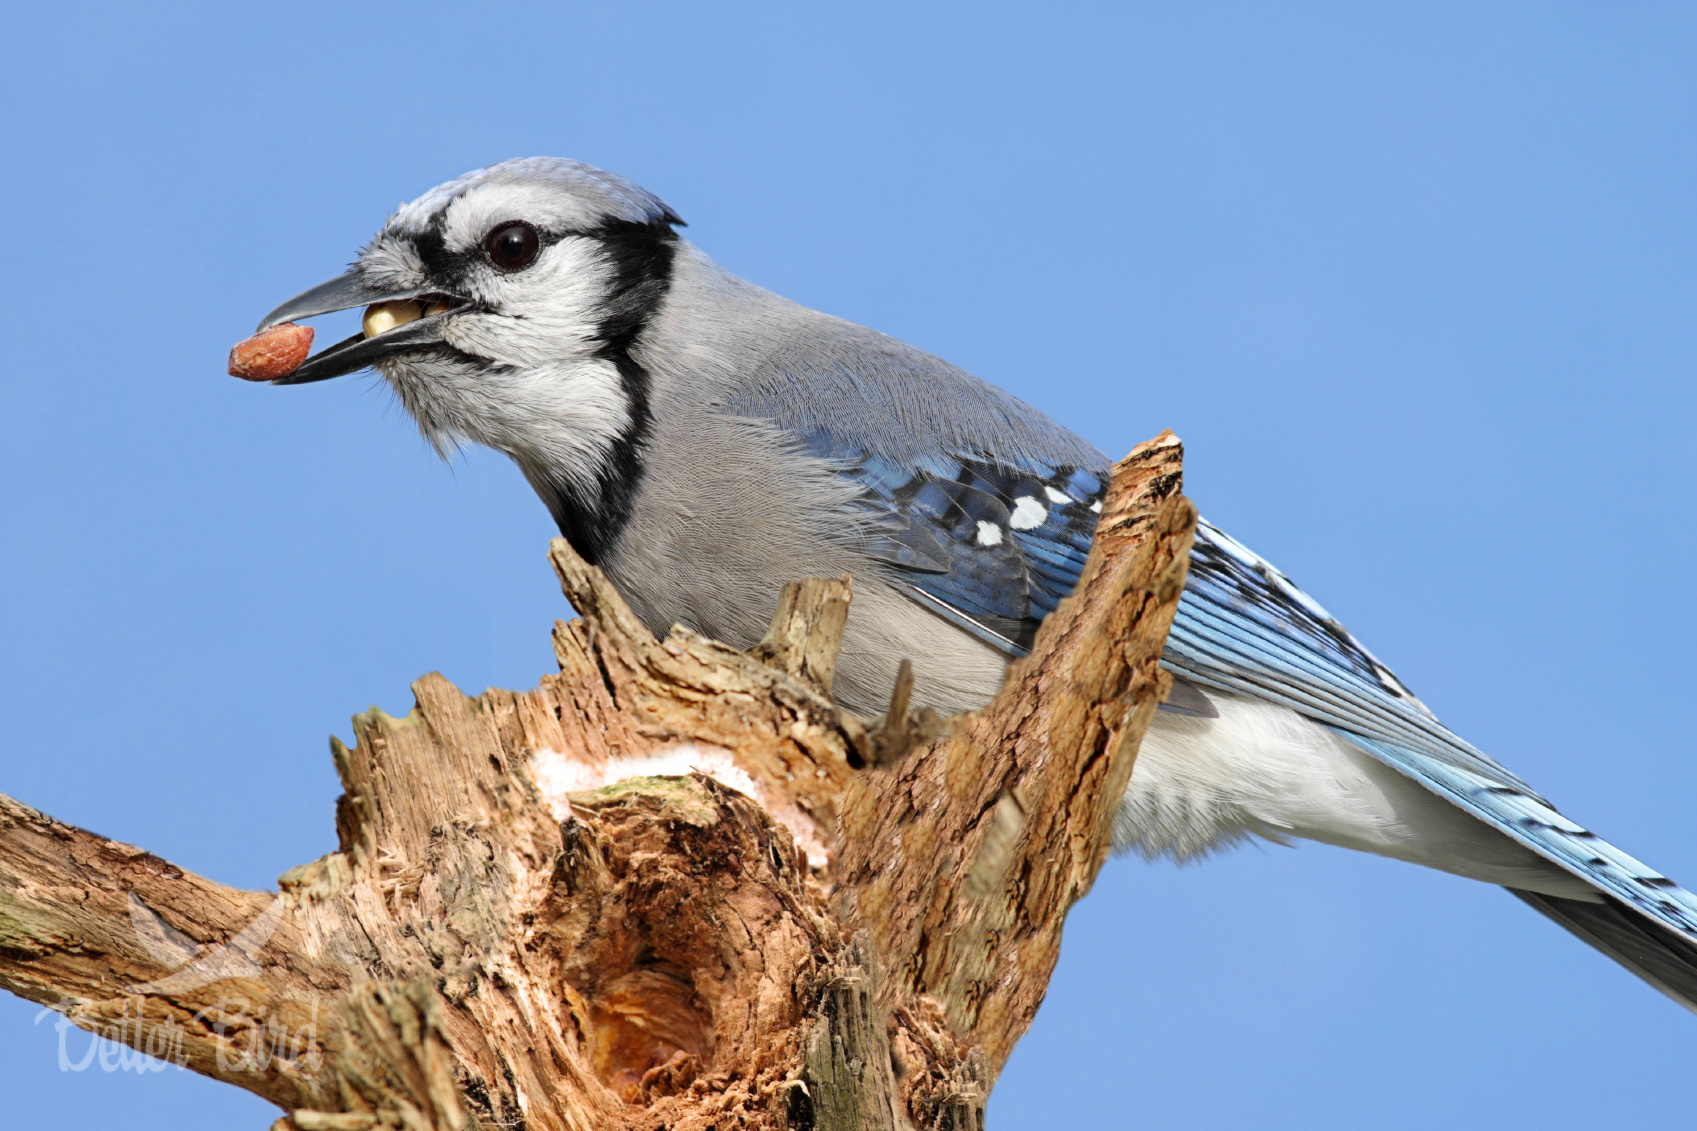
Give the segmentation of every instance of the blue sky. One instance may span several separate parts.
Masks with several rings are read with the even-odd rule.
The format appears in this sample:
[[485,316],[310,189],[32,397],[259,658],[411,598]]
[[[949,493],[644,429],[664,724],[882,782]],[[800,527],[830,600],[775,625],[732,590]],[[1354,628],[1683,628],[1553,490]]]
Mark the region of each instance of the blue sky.
[[[794,299],[907,339],[1012,390],[1112,453],[1170,426],[1187,441],[1187,488],[1208,516],[1297,578],[1457,730],[1592,827],[1674,877],[1697,883],[1697,761],[1685,712],[1693,679],[1697,245],[1697,12],[1682,4],[744,5],[22,6],[0,16],[0,791],[224,881],[255,888],[334,847],[328,736],[371,703],[404,713],[410,679],[437,668],[465,689],[529,686],[551,666],[547,629],[566,610],[544,559],[550,523],[513,468],[485,451],[440,463],[373,377],[276,390],[223,377],[225,351],[272,305],[339,270],[397,202],[467,169],[521,154],[568,155],[632,176],[690,220],[687,235],[732,270]],[[1313,846],[1247,848],[1192,868],[1116,860],[1072,918],[1046,1005],[991,1101],[992,1126],[1405,1128],[1684,1123],[1697,1021],[1497,890],[1405,865]],[[182,1073],[58,1072],[56,1036],[25,1002],[0,998],[0,1091],[17,1126],[263,1127],[274,1113],[244,1093]]]

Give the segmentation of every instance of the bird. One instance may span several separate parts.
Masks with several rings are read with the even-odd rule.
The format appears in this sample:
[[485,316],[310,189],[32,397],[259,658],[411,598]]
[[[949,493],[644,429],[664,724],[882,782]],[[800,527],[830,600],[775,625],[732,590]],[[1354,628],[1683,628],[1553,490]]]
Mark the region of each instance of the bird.
[[[656,196],[625,178],[570,159],[536,157],[505,161],[453,179],[398,207],[344,273],[281,304],[258,329],[364,306],[361,332],[316,353],[274,384],[305,384],[373,368],[443,457],[469,442],[510,456],[578,554],[603,569],[642,621],[658,634],[677,624],[745,649],[762,637],[779,587],[796,577],[853,575],[855,588],[832,693],[844,709],[880,714],[904,657],[912,659],[915,701],[949,713],[984,706],[1045,617],[1077,584],[1100,512],[1112,461],[1086,441],[1008,393],[904,342],[787,300],[727,272],[681,234],[685,222]],[[1149,726],[1113,821],[1114,848],[1186,863],[1248,840],[1318,840],[1498,885],[1697,1013],[1697,896],[1560,813],[1529,785],[1452,732],[1332,616],[1269,563],[1207,521],[1199,522],[1182,596],[1161,659],[1174,688]]]

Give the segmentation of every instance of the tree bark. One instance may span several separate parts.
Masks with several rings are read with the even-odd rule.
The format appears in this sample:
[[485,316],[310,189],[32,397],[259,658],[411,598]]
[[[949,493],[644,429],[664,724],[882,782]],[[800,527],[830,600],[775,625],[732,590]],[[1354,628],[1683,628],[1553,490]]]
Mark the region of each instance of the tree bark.
[[1088,890],[1107,853],[1111,820],[1146,724],[1170,684],[1157,662],[1182,586],[1196,514],[1180,493],[1180,444],[1166,432],[1117,464],[1085,575],[985,710],[947,720],[907,710],[905,671],[886,718],[869,723],[835,708],[828,689],[852,590],[848,577],[786,586],[769,636],[747,655],[680,627],[657,641],[599,572],[557,539],[550,555],[580,619],[555,626],[558,671],[533,690],[467,697],[434,673],[413,684],[418,706],[399,720],[374,710],[354,718],[356,745],[331,744],[344,792],[336,808],[339,851],[284,874],[277,894],[234,890],[0,796],[0,987],[59,1009],[77,1024],[276,1102],[286,1131],[753,1127],[811,1129],[982,1128],[984,1097],[1044,997],[1067,909]]

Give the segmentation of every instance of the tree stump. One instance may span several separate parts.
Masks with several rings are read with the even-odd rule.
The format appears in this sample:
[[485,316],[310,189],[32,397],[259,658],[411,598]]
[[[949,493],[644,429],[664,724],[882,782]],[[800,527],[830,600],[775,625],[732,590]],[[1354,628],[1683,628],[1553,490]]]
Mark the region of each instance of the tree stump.
[[1111,820],[1148,720],[1170,685],[1157,663],[1182,587],[1196,513],[1179,492],[1181,447],[1167,432],[1117,464],[1085,575],[985,710],[947,720],[908,710],[906,671],[883,720],[859,720],[831,704],[829,684],[852,589],[849,578],[792,582],[767,637],[748,655],[679,627],[657,641],[598,571],[556,539],[550,555],[580,619],[555,626],[558,671],[533,690],[466,697],[437,674],[415,682],[416,709],[398,720],[374,710],[354,718],[356,745],[331,744],[344,792],[335,810],[340,850],[284,874],[276,894],[231,889],[0,796],[0,987],[60,1010],[76,1024],[258,1094],[285,1110],[276,1131],[779,1127],[801,1129],[981,1128],[987,1091],[1044,997],[1067,909],[1088,890],[1107,853]]

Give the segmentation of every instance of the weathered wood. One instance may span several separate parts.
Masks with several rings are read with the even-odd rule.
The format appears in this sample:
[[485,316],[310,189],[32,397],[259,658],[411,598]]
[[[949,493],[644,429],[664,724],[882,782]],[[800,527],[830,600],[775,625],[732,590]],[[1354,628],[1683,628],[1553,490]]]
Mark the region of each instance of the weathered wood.
[[836,579],[807,578],[786,583],[780,593],[778,608],[766,636],[749,651],[752,658],[809,683],[829,697],[852,594],[852,577],[846,574]]
[[1179,444],[1166,434],[1118,464],[1085,576],[987,709],[944,723],[910,711],[899,688],[887,717],[871,725],[835,709],[827,696],[850,591],[847,578],[787,586],[770,632],[751,656],[679,628],[657,641],[598,572],[557,541],[551,555],[580,619],[554,630],[560,670],[531,691],[464,696],[436,674],[415,683],[416,708],[399,720],[375,710],[355,718],[355,745],[331,744],[344,792],[336,811],[339,851],[285,873],[278,894],[236,891],[0,797],[0,987],[62,1010],[74,1021],[261,1095],[286,1110],[278,1131],[768,1127],[981,1129],[984,1096],[1039,1003],[1055,960],[1065,911],[1093,882],[1143,728],[1167,684],[1156,663],[1181,585],[1195,513],[1179,495]]
[[975,1035],[994,1074],[1035,1015],[1057,958],[1064,912],[1088,891],[1107,853],[1113,813],[1129,779],[1137,743],[1171,681],[1157,663],[1182,588],[1196,517],[1194,507],[1178,493],[1180,446],[1170,435],[1141,446],[1118,465],[1080,587],[1045,622],[1029,656],[1011,667],[1002,693],[954,734],[892,769],[872,769],[852,781],[843,806],[840,911],[847,920],[866,924],[883,955],[903,957],[906,986],[942,1001],[956,1033]]
[[787,1115],[792,1126],[814,1127],[819,1131],[895,1131],[907,1122],[895,1105],[897,1093],[887,1022],[878,1000],[874,960],[860,938],[840,960],[825,970],[819,1008],[807,1040],[804,1069],[797,1087],[790,1092]]

